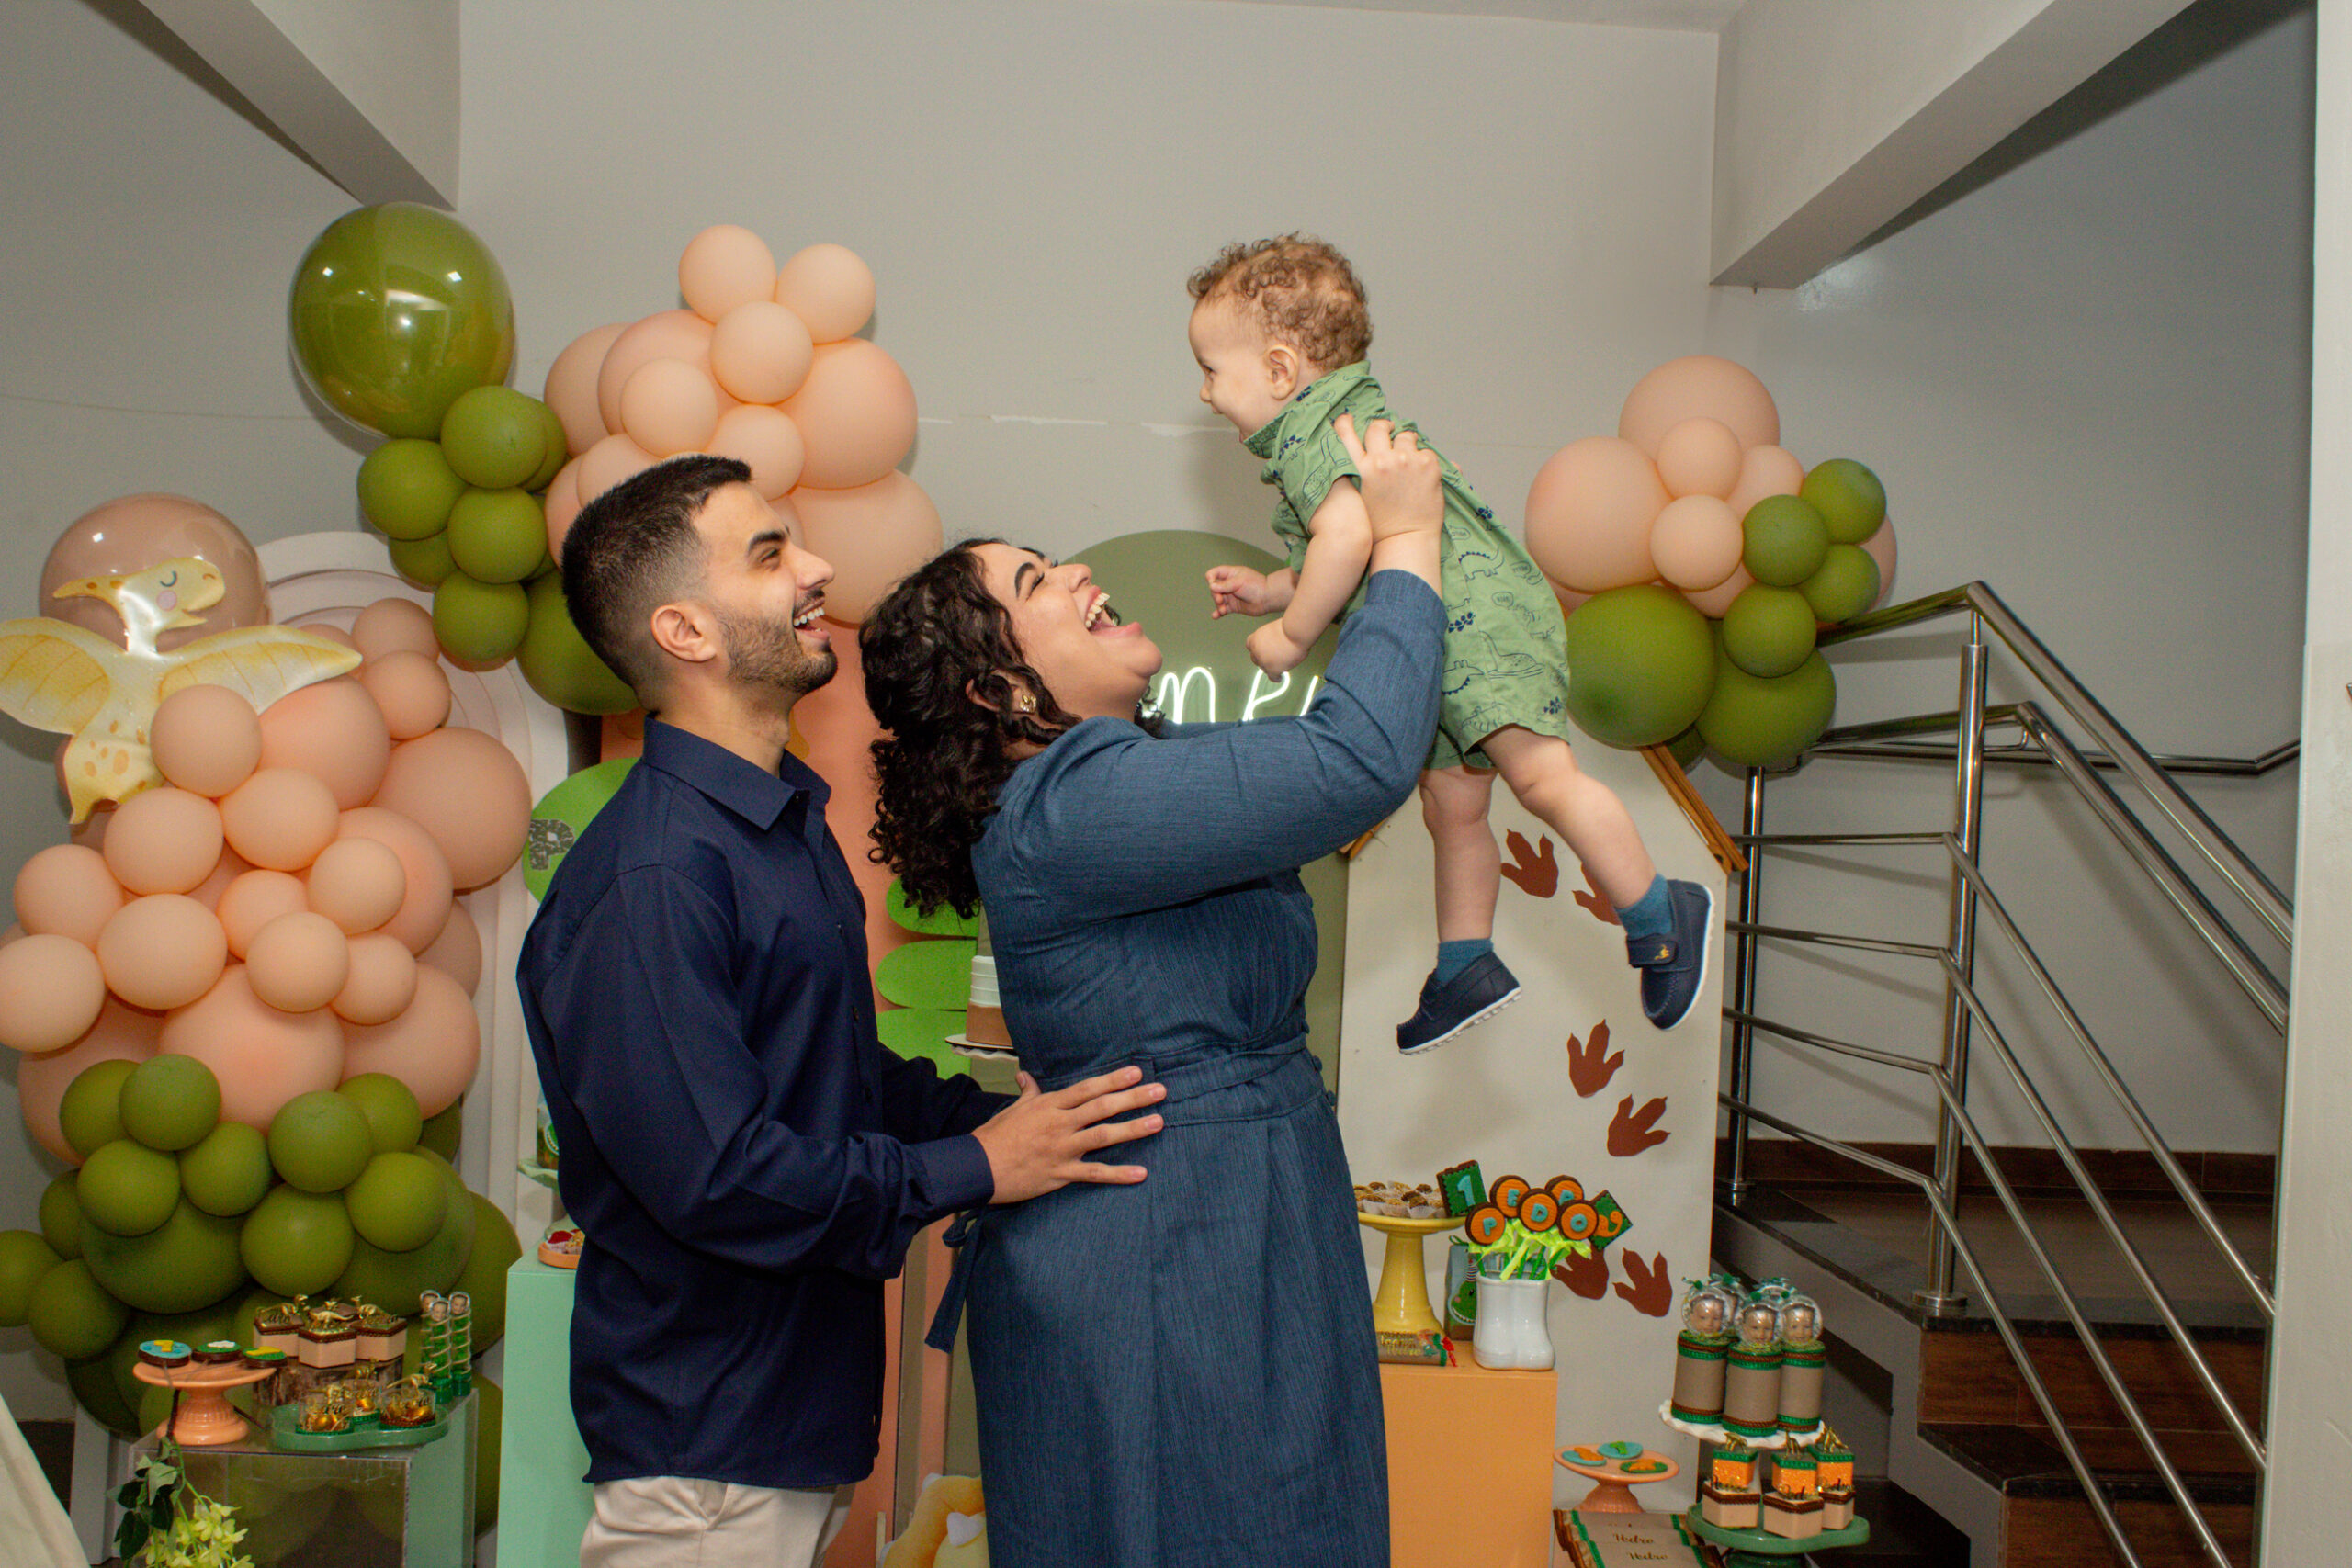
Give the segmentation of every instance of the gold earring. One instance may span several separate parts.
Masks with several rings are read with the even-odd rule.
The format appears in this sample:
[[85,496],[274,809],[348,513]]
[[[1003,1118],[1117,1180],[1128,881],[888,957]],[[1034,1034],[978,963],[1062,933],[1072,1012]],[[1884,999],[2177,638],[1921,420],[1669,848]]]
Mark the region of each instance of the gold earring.
[[1033,694],[1024,690],[1016,694],[1014,705],[1017,712],[1026,715],[1036,712],[1036,699]]

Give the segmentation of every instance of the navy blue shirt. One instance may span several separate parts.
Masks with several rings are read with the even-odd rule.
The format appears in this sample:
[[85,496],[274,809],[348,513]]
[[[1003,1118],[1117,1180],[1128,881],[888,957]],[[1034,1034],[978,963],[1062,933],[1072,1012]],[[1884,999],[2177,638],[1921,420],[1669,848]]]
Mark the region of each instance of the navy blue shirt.
[[883,1290],[921,1227],[954,1211],[986,1203],[994,1189],[984,1152],[969,1133],[1005,1101],[890,1052],[876,1040],[860,897],[823,818],[828,786],[790,755],[775,775],[689,732],[650,722],[641,760],[564,859],[526,937],[518,968],[522,1008],[560,1153],[560,1190],[589,1239],[579,1266],[572,1325],[572,1405],[590,1456],[590,1483],[667,1474],[771,1487],[831,1487],[867,1476],[877,1450],[884,1354]]

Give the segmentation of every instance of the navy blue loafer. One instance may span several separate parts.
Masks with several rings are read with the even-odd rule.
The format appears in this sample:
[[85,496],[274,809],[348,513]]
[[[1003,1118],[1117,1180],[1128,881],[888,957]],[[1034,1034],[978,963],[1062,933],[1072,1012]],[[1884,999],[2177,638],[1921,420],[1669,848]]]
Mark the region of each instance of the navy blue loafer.
[[1480,955],[1443,985],[1425,980],[1416,1015],[1396,1029],[1398,1050],[1408,1056],[1430,1049],[1496,1012],[1518,997],[1521,986],[1498,955],[1488,953]]
[[1711,935],[1712,895],[1707,888],[1689,881],[1668,880],[1673,927],[1670,937],[1628,940],[1629,962],[1641,970],[1641,996],[1645,1015],[1655,1027],[1664,1031],[1681,1021],[1693,1005],[1703,979]]

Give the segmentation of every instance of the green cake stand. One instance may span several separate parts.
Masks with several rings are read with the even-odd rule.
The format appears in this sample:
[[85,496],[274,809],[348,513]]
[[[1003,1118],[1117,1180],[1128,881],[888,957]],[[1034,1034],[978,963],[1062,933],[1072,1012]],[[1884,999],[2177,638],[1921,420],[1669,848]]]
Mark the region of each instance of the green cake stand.
[[1867,1521],[1858,1517],[1849,1527],[1826,1530],[1807,1539],[1790,1539],[1772,1534],[1761,1529],[1727,1529],[1706,1521],[1694,1505],[1682,1517],[1693,1534],[1724,1550],[1724,1568],[1775,1568],[1779,1560],[1835,1548],[1865,1544],[1871,1537]]

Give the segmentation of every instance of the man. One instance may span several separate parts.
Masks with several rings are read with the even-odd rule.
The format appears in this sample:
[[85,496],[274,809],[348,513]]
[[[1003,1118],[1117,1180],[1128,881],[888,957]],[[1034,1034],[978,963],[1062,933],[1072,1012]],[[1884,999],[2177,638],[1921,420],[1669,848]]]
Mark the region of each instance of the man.
[[580,1263],[572,1329],[573,1410],[590,1454],[596,1511],[582,1544],[582,1568],[814,1563],[842,1524],[850,1484],[869,1473],[876,1453],[883,1362],[882,1292],[920,1228],[957,1209],[1018,1201],[1076,1180],[1133,1182],[1144,1172],[1086,1156],[1159,1129],[1157,1114],[1115,1121],[1161,1098],[1134,1067],[1056,1092],[1006,1100],[889,1054],[876,1039],[860,897],[823,819],[826,784],[785,749],[793,704],[834,673],[821,608],[831,568],[797,546],[789,512],[761,498],[739,461],[693,455],[650,468],[583,507],[563,545],[566,603],[592,648],[634,688],[649,715],[643,756],[560,867],[526,942],[517,976],[536,1062],[563,1155],[560,1190],[590,1239]]

